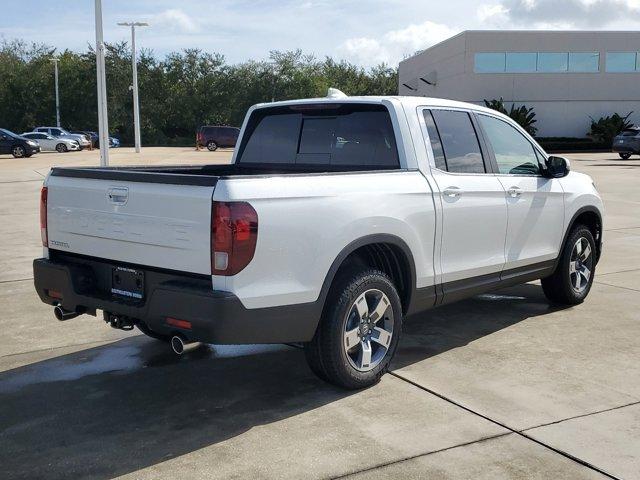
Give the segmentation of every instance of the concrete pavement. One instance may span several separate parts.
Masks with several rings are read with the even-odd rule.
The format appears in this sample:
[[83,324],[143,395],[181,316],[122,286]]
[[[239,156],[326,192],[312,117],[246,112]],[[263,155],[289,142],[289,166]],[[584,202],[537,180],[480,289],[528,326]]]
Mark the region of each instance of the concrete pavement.
[[[62,323],[55,321],[50,308],[40,303],[32,287],[31,260],[41,253],[38,223],[38,193],[42,178],[51,164],[97,164],[96,152],[43,154],[27,159],[0,158],[0,293],[5,312],[0,318],[0,468],[2,478],[301,478],[481,478],[555,479],[640,478],[640,213],[640,160],[624,161],[610,154],[570,155],[573,169],[591,174],[606,201],[605,248],[589,298],[583,305],[568,309],[550,308],[536,283],[522,285],[440,308],[408,320],[392,371],[379,385],[360,392],[343,392],[316,379],[306,366],[301,350],[285,346],[211,347],[189,357],[175,357],[165,345],[141,335],[111,330],[101,320],[86,316]],[[147,149],[138,158],[128,149],[112,150],[113,164],[204,163],[228,161],[229,152],[197,152],[181,148]]]

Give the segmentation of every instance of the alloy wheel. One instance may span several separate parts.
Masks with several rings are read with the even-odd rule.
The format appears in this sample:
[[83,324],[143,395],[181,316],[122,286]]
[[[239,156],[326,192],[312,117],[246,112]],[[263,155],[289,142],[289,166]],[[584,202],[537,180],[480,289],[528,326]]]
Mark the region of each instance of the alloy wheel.
[[389,299],[385,293],[377,289],[370,289],[361,294],[352,305],[347,314],[343,339],[344,348],[348,360],[352,367],[359,371],[370,371],[380,364],[386,355],[392,340],[394,324],[393,311]]
[[569,266],[570,281],[573,289],[578,293],[582,293],[588,287],[593,268],[593,254],[591,246],[586,237],[580,237],[576,242],[573,247],[570,259]]

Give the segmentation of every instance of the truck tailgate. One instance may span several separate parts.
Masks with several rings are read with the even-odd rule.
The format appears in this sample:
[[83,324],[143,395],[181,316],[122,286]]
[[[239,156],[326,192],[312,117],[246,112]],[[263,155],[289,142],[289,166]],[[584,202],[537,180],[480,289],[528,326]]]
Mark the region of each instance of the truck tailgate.
[[210,223],[214,182],[210,185],[184,185],[172,183],[124,181],[111,179],[67,177],[63,175],[50,175],[48,181],[47,220],[49,248],[69,252],[134,264],[201,274],[210,274]]

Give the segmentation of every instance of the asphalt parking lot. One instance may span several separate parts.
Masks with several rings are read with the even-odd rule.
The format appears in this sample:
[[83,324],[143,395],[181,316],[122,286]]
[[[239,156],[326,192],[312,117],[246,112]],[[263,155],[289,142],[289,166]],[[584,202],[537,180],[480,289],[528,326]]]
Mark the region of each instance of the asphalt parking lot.
[[[0,299],[5,310],[0,318],[0,470],[1,478],[261,478],[384,478],[555,479],[640,478],[640,157],[625,161],[612,154],[569,154],[573,169],[592,175],[606,203],[604,250],[590,295],[583,305],[565,309],[551,308],[535,282],[436,309],[406,321],[404,334],[392,371],[377,386],[358,392],[345,392],[321,382],[308,370],[301,350],[287,346],[208,347],[184,358],[175,356],[166,345],[139,334],[116,331],[94,317],[84,316],[65,322],[55,321],[51,308],[41,303],[33,290],[31,260],[41,254],[38,214],[39,188],[50,165],[98,164],[98,151],[63,154],[41,154],[25,160],[0,155]],[[112,150],[112,164],[204,163],[228,161],[230,152],[198,152],[183,148],[146,148],[138,158],[130,149]]]

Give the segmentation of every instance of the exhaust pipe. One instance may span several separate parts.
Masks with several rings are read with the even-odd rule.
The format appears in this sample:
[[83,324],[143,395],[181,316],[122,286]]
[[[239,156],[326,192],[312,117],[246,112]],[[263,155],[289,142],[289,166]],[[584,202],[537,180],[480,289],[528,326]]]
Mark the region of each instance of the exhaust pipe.
[[80,315],[80,313],[73,311],[67,310],[63,307],[59,305],[55,307],[54,308],[54,314],[57,320],[62,321],[63,321],[75,318]]
[[171,338],[171,347],[174,352],[179,355],[190,352],[199,348],[203,344],[200,342],[190,342],[183,337],[178,335],[176,335]]

